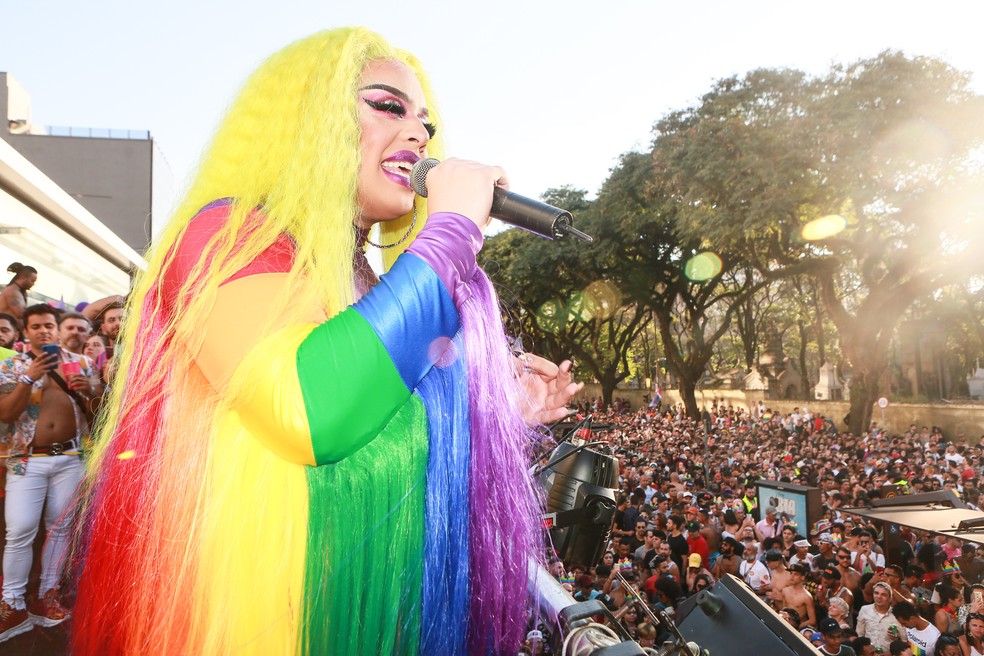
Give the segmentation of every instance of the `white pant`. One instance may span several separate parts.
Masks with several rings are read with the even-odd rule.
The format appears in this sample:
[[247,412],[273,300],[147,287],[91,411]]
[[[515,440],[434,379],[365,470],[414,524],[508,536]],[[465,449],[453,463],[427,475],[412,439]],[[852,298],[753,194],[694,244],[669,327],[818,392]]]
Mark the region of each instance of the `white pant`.
[[74,499],[76,490],[84,475],[84,466],[78,454],[46,457],[29,457],[25,474],[13,474],[8,467],[6,486],[5,512],[6,522],[6,543],[3,559],[3,601],[18,609],[25,608],[25,594],[32,562],[32,545],[36,537],[43,507],[45,508],[45,527],[47,535],[42,553],[41,594],[57,586],[66,554],[72,522],[66,514]]

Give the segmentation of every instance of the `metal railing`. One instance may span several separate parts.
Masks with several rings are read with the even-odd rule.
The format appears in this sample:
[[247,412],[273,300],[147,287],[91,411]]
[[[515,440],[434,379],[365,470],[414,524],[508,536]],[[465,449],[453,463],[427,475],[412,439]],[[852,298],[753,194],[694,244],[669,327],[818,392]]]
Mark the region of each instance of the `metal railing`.
[[150,130],[133,130],[101,128],[88,128],[57,126],[46,126],[47,136],[57,136],[87,138],[101,138],[131,140],[150,140]]

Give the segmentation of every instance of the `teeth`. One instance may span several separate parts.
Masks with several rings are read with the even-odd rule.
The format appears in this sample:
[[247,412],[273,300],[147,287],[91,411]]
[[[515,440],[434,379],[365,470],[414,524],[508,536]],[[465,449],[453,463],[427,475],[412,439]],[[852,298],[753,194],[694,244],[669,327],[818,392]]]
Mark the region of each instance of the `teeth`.
[[401,174],[409,174],[411,169],[410,164],[403,162],[387,162],[382,162],[382,166],[385,168]]

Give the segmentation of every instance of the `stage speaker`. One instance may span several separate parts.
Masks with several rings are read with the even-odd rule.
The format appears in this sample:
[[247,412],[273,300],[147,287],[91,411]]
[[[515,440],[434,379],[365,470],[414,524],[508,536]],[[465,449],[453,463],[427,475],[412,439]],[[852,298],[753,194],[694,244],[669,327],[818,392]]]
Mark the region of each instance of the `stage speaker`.
[[676,623],[682,636],[687,640],[698,643],[702,649],[708,649],[711,654],[766,654],[770,656],[816,656],[817,649],[755,595],[741,580],[731,575],[726,575],[712,587],[688,598],[677,609]]
[[567,563],[589,566],[597,563],[609,539],[613,517],[616,509],[615,492],[617,488],[619,467],[617,458],[568,442],[562,442],[552,453],[546,466],[536,477],[546,494],[546,506],[545,525],[549,528],[554,547],[559,557]]

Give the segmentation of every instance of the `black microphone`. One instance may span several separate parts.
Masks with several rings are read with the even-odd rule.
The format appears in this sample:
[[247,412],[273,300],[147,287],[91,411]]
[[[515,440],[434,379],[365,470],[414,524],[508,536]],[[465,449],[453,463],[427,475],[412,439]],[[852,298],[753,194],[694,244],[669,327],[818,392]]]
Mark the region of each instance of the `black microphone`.
[[[573,228],[573,217],[570,212],[511,192],[495,186],[490,215],[506,223],[550,239],[561,239],[569,235],[589,243],[594,241],[593,237]],[[422,197],[427,197],[426,176],[430,170],[440,163],[435,158],[425,158],[413,165],[410,176],[411,188]]]

